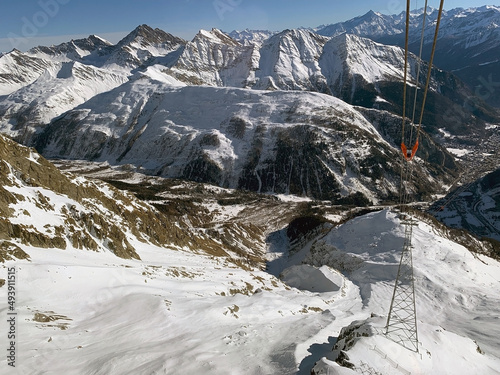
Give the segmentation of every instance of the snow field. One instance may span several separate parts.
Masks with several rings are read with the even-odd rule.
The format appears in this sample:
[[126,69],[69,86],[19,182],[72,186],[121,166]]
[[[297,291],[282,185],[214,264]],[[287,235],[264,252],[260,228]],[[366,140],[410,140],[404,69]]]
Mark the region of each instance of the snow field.
[[[432,227],[420,222],[413,232],[414,257],[420,349],[420,355],[410,352],[382,336],[404,236],[397,215],[387,209],[356,218],[305,244],[303,248],[289,257],[287,241],[283,231],[275,232],[269,243],[269,260],[275,260],[269,272],[282,275],[284,283],[269,273],[258,269],[245,270],[224,259],[194,253],[195,249],[162,248],[140,242],[129,233],[126,237],[141,257],[141,261],[120,259],[107,251],[91,252],[69,248],[65,250],[33,248],[17,244],[30,255],[31,260],[8,261],[0,267],[0,278],[5,278],[7,268],[16,267],[16,310],[18,314],[17,368],[12,374],[53,374],[175,374],[182,373],[225,374],[308,374],[316,362],[324,357],[321,366],[332,374],[354,373],[331,362],[331,350],[342,329],[352,323],[377,315],[366,322],[376,334],[362,338],[347,352],[352,363],[359,369],[370,368],[385,374],[400,374],[402,369],[417,374],[494,374],[500,372],[499,330],[498,319],[500,265],[491,259],[473,255],[464,248],[445,238]],[[18,213],[28,209],[40,229],[57,224],[57,207],[73,203],[69,199],[43,191],[56,210],[37,211],[35,204],[23,207],[29,200],[12,206]],[[237,205],[219,212],[223,221],[241,213],[242,207]],[[9,188],[26,197],[35,196],[37,189],[19,185]],[[0,301],[6,301],[6,288],[0,288]],[[0,369],[7,369],[6,359],[0,357]],[[0,315],[5,316],[7,306],[0,304]],[[0,322],[0,330],[7,328],[5,319]],[[113,194],[109,189],[101,188],[106,195]]]
[[[397,248],[402,247],[403,235],[396,215],[386,210],[357,218],[333,230],[323,240],[328,246],[329,251],[317,252],[318,263],[329,264],[343,259],[336,255],[336,250],[361,258],[362,262],[342,263],[347,266],[348,277],[359,289],[361,302],[366,310],[382,316],[375,324],[377,334],[367,339],[363,337],[346,353],[358,369],[370,368],[385,374],[409,373],[414,374],[496,374],[500,372],[500,351],[498,345],[499,327],[496,313],[500,298],[497,288],[500,277],[500,264],[491,259],[471,254],[467,249],[439,235],[434,228],[421,222],[413,230],[413,253],[419,345],[420,354],[413,353],[387,339],[383,333],[399,259]],[[343,374],[354,373],[328,362],[329,355],[318,367],[318,373]],[[376,353],[375,346],[395,363],[381,362],[380,353]]]
[[[329,306],[320,296],[312,296],[287,287],[262,271],[247,272],[216,259],[168,249],[149,247],[142,244],[140,250],[142,261],[121,260],[108,253],[90,253],[85,251],[23,248],[30,253],[31,261],[6,262],[5,267],[16,266],[18,282],[19,341],[18,352],[19,373],[36,374],[40,366],[53,373],[77,374],[92,373],[98,374],[177,373],[181,371],[226,374],[247,373],[274,373],[295,371],[297,365],[293,350],[298,343],[306,340],[333,319],[328,311],[320,313]],[[67,317],[50,323],[33,322],[34,312]],[[57,323],[68,323],[67,329],[58,328]],[[3,358],[0,366],[6,365]]]

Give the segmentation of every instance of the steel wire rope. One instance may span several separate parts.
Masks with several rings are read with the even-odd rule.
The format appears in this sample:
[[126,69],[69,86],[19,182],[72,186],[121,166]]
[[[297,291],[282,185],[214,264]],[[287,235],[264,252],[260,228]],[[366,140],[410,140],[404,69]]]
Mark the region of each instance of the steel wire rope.
[[[441,0],[437,18],[431,53],[425,86],[416,138],[416,142],[417,144],[419,139],[423,118],[428,91],[431,78],[432,68],[437,42],[438,33],[444,4],[444,0]],[[408,56],[409,32],[409,25],[410,19],[409,15],[410,11],[410,0],[407,0],[406,15],[405,40],[405,52],[404,75],[402,126],[402,145],[404,145],[406,116],[406,92],[407,78]],[[403,186],[408,185],[408,181],[411,176],[413,176],[413,169],[410,173],[408,168],[405,169],[407,170],[406,177],[404,172],[405,168],[402,165],[401,172],[400,199],[400,204],[406,205],[409,200],[409,189],[404,189]],[[425,21],[425,15],[424,17],[421,38],[421,53],[424,39]],[[406,155],[403,155],[403,165],[406,160],[409,163],[412,159],[408,160]],[[418,89],[418,80],[417,82],[417,91]],[[426,7],[424,13],[426,14]],[[406,194],[404,190],[408,191]],[[427,0],[426,1],[426,6],[427,8]]]
[[[404,65],[403,92],[403,97],[402,120],[402,125],[401,144],[404,145],[405,135],[406,111],[406,102],[407,80],[408,54],[409,29],[410,17],[410,0],[407,0],[406,11],[405,37]],[[403,205],[405,178],[404,180],[405,161],[404,154],[401,167],[400,188],[399,201],[401,207]]]
[[[419,54],[417,62],[417,71],[415,85],[415,90],[413,106],[412,120],[411,121],[412,125],[410,135],[410,144],[412,144],[413,138],[413,134],[415,119],[417,103],[417,100],[419,85],[420,74],[422,61],[422,56],[424,40],[425,32],[426,18],[427,14],[428,0],[425,0],[424,10],[423,17],[421,34],[420,43]],[[415,7],[418,8],[418,6]]]
[[427,96],[430,82],[434,57],[436,48],[439,29],[442,15],[443,12],[444,0],[441,0],[437,18],[432,48],[429,62],[426,82],[422,104],[417,132],[417,142],[421,129]]

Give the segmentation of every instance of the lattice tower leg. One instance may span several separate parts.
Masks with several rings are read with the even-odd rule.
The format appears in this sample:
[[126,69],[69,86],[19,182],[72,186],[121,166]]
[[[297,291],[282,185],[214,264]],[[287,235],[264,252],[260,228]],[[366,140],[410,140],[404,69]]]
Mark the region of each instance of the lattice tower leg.
[[412,236],[412,227],[417,223],[411,220],[405,220],[403,223],[405,227],[405,240],[397,275],[390,307],[386,328],[386,336],[397,343],[413,351],[418,352],[418,337],[415,298],[412,255],[412,246],[411,242]]

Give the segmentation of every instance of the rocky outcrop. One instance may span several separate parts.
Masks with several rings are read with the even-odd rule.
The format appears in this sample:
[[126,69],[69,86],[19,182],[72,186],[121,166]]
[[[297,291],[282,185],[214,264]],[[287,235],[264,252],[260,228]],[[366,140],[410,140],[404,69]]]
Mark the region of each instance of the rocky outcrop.
[[[195,238],[152,207],[131,196],[103,183],[88,181],[61,173],[56,167],[31,149],[24,147],[0,135],[0,211],[2,215],[0,222],[0,240],[16,240],[23,244],[37,247],[65,249],[69,246],[80,249],[99,251],[108,250],[122,258],[140,258],[130,240],[128,233],[138,240],[159,245],[169,245],[182,247],[188,244],[198,247],[202,250],[217,246],[204,238]],[[51,220],[47,220],[48,224],[41,227],[37,225],[35,216],[41,214],[61,218],[60,225],[50,224]],[[33,207],[32,213],[27,209],[20,209],[18,203]],[[25,218],[21,224],[20,218]]]

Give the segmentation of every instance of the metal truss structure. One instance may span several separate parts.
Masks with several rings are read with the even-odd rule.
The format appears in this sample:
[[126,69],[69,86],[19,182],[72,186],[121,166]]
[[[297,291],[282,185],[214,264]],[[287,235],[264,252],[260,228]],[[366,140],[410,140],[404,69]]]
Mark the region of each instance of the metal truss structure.
[[413,351],[418,352],[418,337],[415,298],[411,240],[412,238],[412,229],[416,222],[407,216],[402,222],[405,228],[405,237],[403,249],[397,275],[387,321],[386,330],[386,336],[397,343]]

